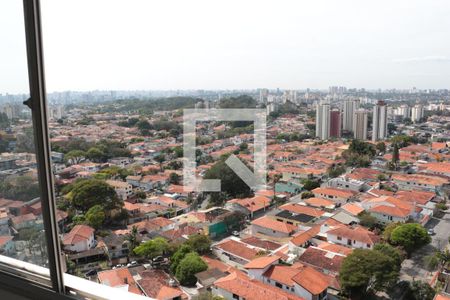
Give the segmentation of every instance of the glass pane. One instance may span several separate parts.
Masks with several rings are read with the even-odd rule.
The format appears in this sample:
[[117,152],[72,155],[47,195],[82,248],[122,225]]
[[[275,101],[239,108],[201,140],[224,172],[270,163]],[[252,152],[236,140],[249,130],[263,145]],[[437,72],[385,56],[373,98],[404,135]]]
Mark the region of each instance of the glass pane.
[[[66,220],[61,226],[61,242],[68,273],[103,285],[154,298],[186,298],[212,286],[212,294],[232,300],[258,294],[284,298],[295,295],[304,297],[302,289],[276,281],[274,273],[260,271],[279,260],[266,256],[274,254],[285,262],[279,267],[299,280],[309,275],[317,285],[317,293],[304,298],[327,298],[327,291],[338,294],[340,264],[355,248],[372,248],[380,238],[381,229],[390,222],[425,222],[435,248],[446,247],[445,222],[433,226],[437,201],[444,210],[449,180],[441,177],[449,175],[448,125],[448,88],[450,44],[448,40],[449,10],[438,2],[417,4],[416,10],[405,10],[404,4],[384,1],[364,5],[357,1],[247,1],[173,0],[168,1],[42,0],[50,133],[59,213]],[[193,189],[203,179],[208,179],[206,192]],[[248,275],[232,276],[236,269],[247,269]],[[358,241],[355,236],[362,235],[367,242]],[[409,278],[414,272],[402,270]],[[219,114],[219,109],[231,109]]]
[[33,128],[30,109],[21,102],[27,99],[29,93],[25,37],[23,7],[22,1],[7,0],[0,2],[0,39],[2,44],[0,58],[0,254],[45,267],[48,265],[46,242],[41,210],[39,181],[35,154],[35,146]]

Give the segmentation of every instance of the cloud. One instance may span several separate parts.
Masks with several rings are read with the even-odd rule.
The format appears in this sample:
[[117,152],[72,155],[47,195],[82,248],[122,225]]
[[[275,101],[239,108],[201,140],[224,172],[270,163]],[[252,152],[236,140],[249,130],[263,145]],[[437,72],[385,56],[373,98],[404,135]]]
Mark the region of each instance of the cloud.
[[392,62],[397,63],[411,63],[430,62],[450,62],[450,57],[444,56],[425,56],[421,57],[403,58],[401,58],[393,59]]

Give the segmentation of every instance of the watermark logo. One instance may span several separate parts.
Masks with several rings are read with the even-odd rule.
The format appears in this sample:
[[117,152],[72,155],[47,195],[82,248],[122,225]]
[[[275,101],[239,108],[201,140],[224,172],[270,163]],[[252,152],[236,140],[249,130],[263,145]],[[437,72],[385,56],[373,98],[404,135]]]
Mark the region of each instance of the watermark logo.
[[183,138],[184,164],[183,175],[184,189],[199,192],[221,192],[221,184],[220,179],[202,179],[196,176],[196,123],[210,121],[252,121],[254,125],[253,162],[254,160],[253,172],[234,154],[230,155],[225,162],[252,190],[256,191],[265,187],[266,181],[266,109],[183,109],[183,124],[184,129]]

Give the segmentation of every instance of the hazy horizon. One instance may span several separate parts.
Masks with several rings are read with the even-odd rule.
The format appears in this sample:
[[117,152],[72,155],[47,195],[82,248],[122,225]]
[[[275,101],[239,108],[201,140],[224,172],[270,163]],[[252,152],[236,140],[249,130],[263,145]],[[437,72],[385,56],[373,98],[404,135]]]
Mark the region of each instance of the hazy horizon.
[[[384,89],[450,89],[450,7],[445,0],[422,1],[411,0],[364,2],[354,0],[330,1],[240,1],[215,2],[204,0],[131,1],[117,0],[81,0],[75,1],[41,0],[47,88],[47,92],[110,90],[235,90],[263,88],[276,89],[326,89],[330,86],[345,86],[349,88]],[[2,47],[0,59],[0,93],[22,93],[28,90],[22,8],[22,1],[8,0],[0,3],[0,28],[0,39],[6,47]]]

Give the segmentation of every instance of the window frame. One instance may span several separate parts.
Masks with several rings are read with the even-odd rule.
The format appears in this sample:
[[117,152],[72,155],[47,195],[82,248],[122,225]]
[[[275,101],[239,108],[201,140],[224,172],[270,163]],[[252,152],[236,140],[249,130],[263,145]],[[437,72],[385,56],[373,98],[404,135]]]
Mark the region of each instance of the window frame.
[[56,215],[56,201],[54,189],[54,181],[51,160],[51,151],[48,126],[46,93],[45,84],[40,4],[40,0],[23,0],[23,4],[28,72],[30,98],[22,103],[31,109],[36,153],[37,169],[39,180],[40,195],[46,240],[49,264],[47,268],[4,256],[0,256],[0,289],[28,298],[47,299],[69,299],[73,300],[82,298],[97,299],[120,299],[147,300],[152,298],[131,293],[64,273],[63,262],[64,257],[60,246],[58,225]]
[[23,0],[27,55],[30,98],[23,103],[32,110],[32,118],[36,151],[37,168],[41,195],[42,215],[44,224],[49,264],[50,277],[52,289],[56,292],[62,294],[65,292],[63,276],[63,268],[56,215],[56,211],[54,187],[54,181],[51,162],[51,152],[47,116],[47,107],[42,37],[40,4],[40,0]]

